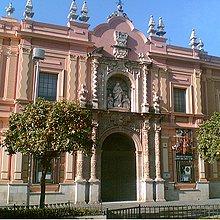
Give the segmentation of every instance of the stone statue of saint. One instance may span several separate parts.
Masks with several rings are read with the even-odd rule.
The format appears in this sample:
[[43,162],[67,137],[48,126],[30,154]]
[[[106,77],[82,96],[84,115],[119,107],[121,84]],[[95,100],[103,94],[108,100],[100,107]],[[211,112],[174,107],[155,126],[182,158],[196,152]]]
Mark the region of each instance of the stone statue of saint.
[[122,107],[126,109],[130,109],[130,100],[127,95],[125,95],[122,101]]
[[115,107],[122,107],[122,101],[123,91],[121,87],[119,82],[117,82],[113,90],[114,106]]
[[113,98],[111,93],[110,93],[107,99],[107,107],[109,108],[113,108],[114,99]]

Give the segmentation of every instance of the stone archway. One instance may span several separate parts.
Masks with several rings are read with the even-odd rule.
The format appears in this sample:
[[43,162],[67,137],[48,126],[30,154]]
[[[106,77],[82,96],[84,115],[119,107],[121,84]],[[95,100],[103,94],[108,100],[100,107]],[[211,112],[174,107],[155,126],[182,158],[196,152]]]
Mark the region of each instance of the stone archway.
[[132,139],[128,136],[122,133],[113,133],[108,136],[104,141],[102,146],[101,169],[101,196],[103,202],[120,201],[137,201],[136,184],[136,164],[135,149],[135,145]]

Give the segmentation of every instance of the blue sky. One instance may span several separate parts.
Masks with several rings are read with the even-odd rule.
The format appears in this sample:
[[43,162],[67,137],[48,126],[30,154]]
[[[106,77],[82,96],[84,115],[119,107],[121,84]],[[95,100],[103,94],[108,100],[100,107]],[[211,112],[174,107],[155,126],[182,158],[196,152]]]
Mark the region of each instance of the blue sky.
[[[205,50],[211,55],[215,55],[220,56],[220,33],[219,22],[220,0],[141,0],[123,0],[124,4],[124,9],[125,11],[133,22],[136,28],[146,34],[148,27],[148,21],[151,14],[152,14],[157,22],[159,16],[163,17],[166,27],[168,43],[185,47],[188,47],[189,38],[192,28],[196,28],[197,37],[202,39],[205,45]],[[66,25],[67,21],[67,17],[71,0],[33,0],[35,15],[34,20],[62,25]],[[89,8],[89,12],[90,18],[89,22],[91,26],[89,27],[92,29],[97,25],[106,21],[107,16],[111,14],[116,8],[116,4],[117,0],[87,0]],[[4,0],[0,0],[0,15],[4,17],[5,13],[4,9],[10,1],[12,2],[16,10],[14,14],[14,18],[21,19],[26,0]],[[80,12],[83,0],[76,0]]]

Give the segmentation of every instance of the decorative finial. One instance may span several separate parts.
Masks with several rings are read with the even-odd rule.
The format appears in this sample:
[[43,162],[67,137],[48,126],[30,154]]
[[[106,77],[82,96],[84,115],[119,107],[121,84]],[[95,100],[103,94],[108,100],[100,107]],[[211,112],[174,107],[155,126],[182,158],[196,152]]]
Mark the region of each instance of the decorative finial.
[[116,11],[109,16],[108,19],[111,19],[113,17],[120,17],[118,16],[123,17],[127,19],[130,20],[127,15],[128,14],[124,13],[123,5],[122,0],[118,0],[117,7],[117,11]]
[[25,18],[25,19],[30,20],[31,20],[34,15],[33,8],[32,0],[27,0],[25,8],[25,11],[23,15]]
[[204,49],[204,44],[202,40],[200,39],[199,38],[199,42],[197,46],[198,50],[202,51],[203,53]]
[[192,32],[191,33],[189,47],[190,45],[192,49],[196,49],[196,48],[198,44],[196,35],[195,30],[196,29],[192,29]]
[[166,33],[164,30],[165,27],[162,17],[159,17],[158,27],[157,25],[158,31],[156,33],[158,36],[163,37]]
[[10,16],[14,13],[15,9],[12,4],[13,3],[9,3],[9,4],[5,9],[6,12],[8,17],[12,17]]
[[117,7],[118,11],[118,12],[123,13],[123,6],[121,5],[123,5],[121,0],[119,0],[118,3]]
[[77,5],[75,0],[73,0],[71,4],[69,13],[68,17],[69,21],[74,21],[78,18],[77,11]]
[[150,17],[150,18],[148,26],[149,28],[147,32],[150,36],[155,35],[156,32],[155,27],[155,22],[152,14]]
[[90,17],[88,15],[88,8],[86,0],[85,2],[84,0],[83,5],[81,11],[81,16],[80,14],[79,20],[83,22],[87,22],[88,21]]

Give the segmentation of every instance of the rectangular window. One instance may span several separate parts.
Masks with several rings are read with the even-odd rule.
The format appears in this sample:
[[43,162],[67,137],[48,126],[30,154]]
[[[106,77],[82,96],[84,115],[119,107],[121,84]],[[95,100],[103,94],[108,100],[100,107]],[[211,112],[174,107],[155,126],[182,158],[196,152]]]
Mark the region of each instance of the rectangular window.
[[40,73],[39,76],[38,94],[38,97],[41,97],[47,99],[45,100],[54,101],[57,99],[57,81],[58,77],[57,74],[44,73]]
[[186,113],[186,89],[176,88],[174,88],[174,110],[175,112],[179,112]]
[[[59,181],[59,163],[60,165],[59,159],[53,159],[50,165],[46,175],[46,183],[58,183]],[[40,160],[39,160],[35,158],[34,161],[34,183],[40,183],[41,178],[42,174],[42,169]]]

